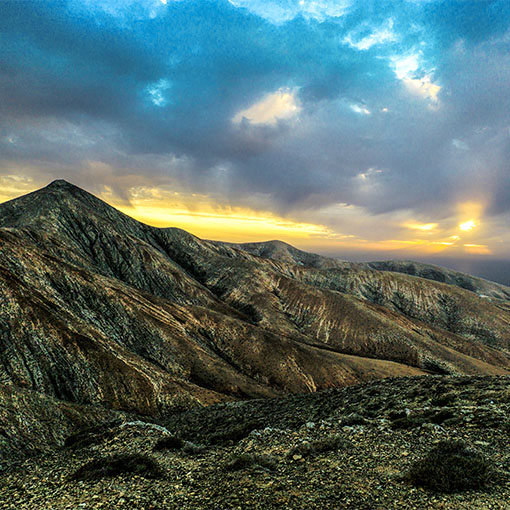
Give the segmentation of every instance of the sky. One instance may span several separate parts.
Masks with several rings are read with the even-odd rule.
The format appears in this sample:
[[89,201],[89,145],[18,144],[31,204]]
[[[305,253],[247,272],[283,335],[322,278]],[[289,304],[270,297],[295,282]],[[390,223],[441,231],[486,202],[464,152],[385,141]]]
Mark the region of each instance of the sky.
[[348,259],[400,258],[487,261],[510,260],[510,2],[506,0],[109,0],[1,0],[0,5],[0,202],[64,178],[94,193],[135,218],[155,226],[179,226],[203,238],[237,242],[281,239],[304,249]]

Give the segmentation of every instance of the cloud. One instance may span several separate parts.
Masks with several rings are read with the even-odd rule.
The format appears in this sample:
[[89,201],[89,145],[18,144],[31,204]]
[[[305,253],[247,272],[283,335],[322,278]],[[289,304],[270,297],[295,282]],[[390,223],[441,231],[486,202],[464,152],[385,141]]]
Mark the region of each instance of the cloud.
[[469,150],[469,148],[468,144],[467,144],[461,140],[457,139],[452,139],[452,144],[458,149],[465,150]]
[[169,103],[168,94],[169,89],[171,88],[171,84],[169,80],[163,78],[154,83],[149,84],[145,89],[148,95],[150,100],[155,106],[162,107]]
[[232,119],[234,123],[240,123],[245,119],[252,124],[264,124],[273,125],[279,120],[284,119],[288,119],[298,114],[301,109],[296,99],[296,92],[286,88],[281,88],[275,92],[266,95],[259,101],[246,109],[239,112]]
[[427,98],[436,103],[438,102],[438,95],[441,89],[440,86],[431,82],[431,77],[428,75],[419,79],[415,79],[407,78],[403,80],[408,90],[412,93],[422,97]]
[[[60,176],[97,190],[106,185],[119,197],[128,197],[130,187],[150,184],[210,195],[226,205],[267,211],[279,217],[307,216],[299,221],[323,226],[345,234],[344,211],[335,205],[346,204],[365,218],[359,224],[363,239],[376,238],[380,230],[390,229],[392,238],[413,233],[404,223],[442,225],[448,219],[456,236],[458,223],[471,220],[471,216],[458,217],[457,204],[467,202],[484,203],[482,223],[471,235],[487,236],[464,243],[493,246],[510,211],[510,134],[507,115],[510,108],[510,4],[504,1],[470,2],[461,1],[395,2],[217,0],[120,0],[114,3],[97,0],[52,0],[31,3],[3,0],[0,7],[0,176],[19,175],[30,179],[34,186]],[[386,218],[399,218],[389,228]]]
[[227,0],[234,6],[244,8],[273,23],[278,24],[291,20],[298,16],[302,16],[306,19],[311,19],[323,21],[329,18],[337,18],[342,16],[348,11],[352,1],[350,0],[245,0]]
[[391,42],[395,42],[397,40],[397,36],[393,30],[394,20],[390,17],[385,24],[372,30],[369,30],[369,34],[365,34],[366,28],[362,26],[357,28],[356,30],[346,35],[343,41],[350,46],[359,50],[368,50],[374,46]]
[[356,113],[366,115],[370,115],[371,113],[371,111],[365,106],[356,104],[352,104],[350,107],[352,111],[353,111]]
[[438,97],[441,87],[432,81],[431,73],[423,70],[420,62],[421,58],[420,52],[404,56],[391,57],[391,59],[395,73],[398,79],[402,81],[410,93],[421,97],[430,99],[434,103],[438,103]]

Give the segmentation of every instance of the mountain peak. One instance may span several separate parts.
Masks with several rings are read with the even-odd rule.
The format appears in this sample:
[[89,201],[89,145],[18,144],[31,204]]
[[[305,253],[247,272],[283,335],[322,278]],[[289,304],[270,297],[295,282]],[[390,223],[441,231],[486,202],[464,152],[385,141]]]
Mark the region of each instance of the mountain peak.
[[45,189],[73,190],[82,189],[77,186],[63,179],[56,179],[48,184]]
[[84,220],[92,215],[98,216],[125,226],[129,224],[138,223],[133,219],[129,218],[89,192],[63,179],[57,179],[42,188],[4,203],[0,204],[0,227],[25,227],[36,224],[41,228],[41,221],[47,223],[46,227],[51,228],[66,218],[70,221]]

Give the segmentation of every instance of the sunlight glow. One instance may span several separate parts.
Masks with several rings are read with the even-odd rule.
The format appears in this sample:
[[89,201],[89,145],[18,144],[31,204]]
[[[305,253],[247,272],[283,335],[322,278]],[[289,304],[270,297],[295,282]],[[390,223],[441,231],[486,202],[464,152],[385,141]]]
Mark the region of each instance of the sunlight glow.
[[[310,238],[329,238],[336,235],[332,230],[323,225],[296,221],[290,219],[277,216],[269,212],[257,211],[241,207],[222,206],[215,203],[207,195],[164,192],[157,190],[144,189],[140,192],[131,194],[128,205],[124,204],[115,204],[118,209],[142,222],[159,227],[177,227],[188,231],[202,238],[238,242],[260,241],[275,238],[292,239],[296,240]],[[103,197],[111,203],[111,197]]]
[[459,224],[459,228],[463,231],[469,231],[476,227],[477,227],[477,223],[473,220],[469,220]]
[[27,176],[22,176],[13,174],[9,175],[0,176],[0,203],[10,200],[19,196],[30,192],[37,188],[32,178]]
[[[177,191],[168,186],[129,185],[129,178],[125,183],[126,194],[120,197],[107,185],[98,196],[123,212],[144,223],[158,227],[174,227],[181,228],[204,239],[214,239],[237,243],[280,239],[306,251],[332,253],[342,258],[348,253],[372,251],[377,259],[377,252],[386,253],[393,252],[396,258],[441,254],[447,256],[472,255],[476,256],[501,253],[504,248],[501,238],[496,238],[490,224],[485,225],[486,236],[474,238],[472,231],[479,226],[484,207],[482,202],[463,202],[457,205],[459,218],[474,218],[460,223],[437,222],[421,223],[409,218],[406,213],[385,219],[387,230],[383,231],[379,228],[380,219],[374,218],[361,208],[343,203],[324,208],[323,214],[298,212],[293,216],[282,217],[271,211],[239,206],[222,204],[218,197],[183,190]],[[0,202],[28,193],[47,184],[34,181],[30,176],[11,174],[0,177]],[[370,176],[383,172],[374,167],[357,176],[363,183],[369,183]],[[343,218],[335,228],[333,218]],[[99,170],[104,177],[105,171],[104,164]],[[499,245],[495,246],[494,239],[498,239]]]

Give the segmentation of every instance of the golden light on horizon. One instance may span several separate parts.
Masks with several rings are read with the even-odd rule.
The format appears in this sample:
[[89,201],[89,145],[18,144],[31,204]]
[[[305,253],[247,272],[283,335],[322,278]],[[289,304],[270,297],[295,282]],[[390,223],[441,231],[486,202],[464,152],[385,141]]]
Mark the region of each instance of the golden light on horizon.
[[429,232],[434,230],[438,227],[438,223],[425,223],[427,224],[414,223],[410,222],[412,223],[404,223],[403,226],[407,228],[416,230],[427,231]]
[[[236,243],[265,241],[279,239],[306,251],[322,253],[334,253],[341,257],[350,252],[374,252],[374,258],[378,257],[377,252],[393,252],[395,258],[440,254],[448,256],[471,255],[486,255],[501,252],[501,247],[493,245],[494,235],[490,222],[485,225],[484,236],[474,235],[472,231],[481,224],[478,219],[482,216],[482,208],[479,203],[462,203],[455,217],[471,219],[448,226],[436,222],[422,223],[410,218],[408,212],[402,212],[395,216],[386,218],[387,230],[381,230],[380,218],[372,216],[362,208],[351,205],[338,204],[321,215],[314,211],[300,211],[294,215],[283,216],[268,210],[226,204],[218,197],[204,193],[195,193],[188,191],[178,191],[167,186],[131,186],[127,183],[126,196],[120,197],[107,185],[98,196],[119,210],[144,223],[158,227],[174,227],[183,229],[203,239],[213,239]],[[22,195],[44,186],[39,185],[29,177],[10,175],[0,177],[0,202]],[[334,218],[343,218],[336,228]]]
[[479,244],[463,244],[464,248],[467,253],[479,255],[488,255],[492,254],[492,252],[487,245]]
[[146,195],[140,198],[134,197],[130,199],[130,205],[114,204],[116,208],[142,222],[158,227],[177,227],[188,231],[201,238],[221,240],[232,242],[240,242],[261,241],[270,239],[281,238],[293,240],[328,238],[337,236],[332,230],[323,225],[297,221],[287,218],[283,218],[266,211],[257,211],[241,207],[220,206],[212,202],[207,196],[195,194],[191,195],[178,194],[172,197],[166,197],[156,192],[154,197],[150,198]]

